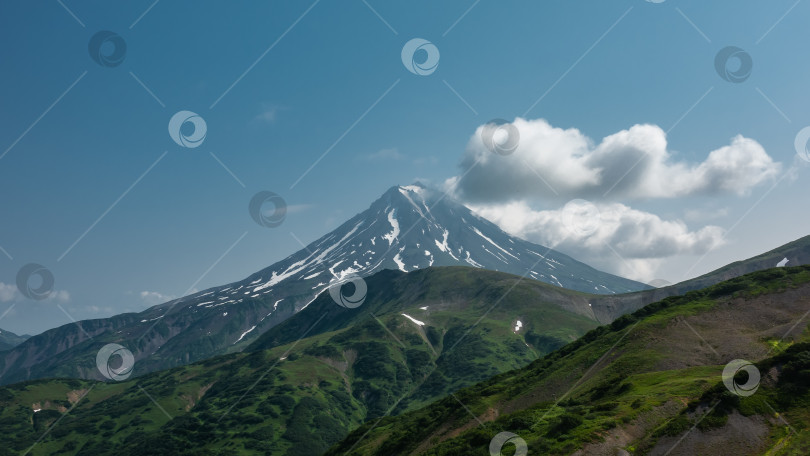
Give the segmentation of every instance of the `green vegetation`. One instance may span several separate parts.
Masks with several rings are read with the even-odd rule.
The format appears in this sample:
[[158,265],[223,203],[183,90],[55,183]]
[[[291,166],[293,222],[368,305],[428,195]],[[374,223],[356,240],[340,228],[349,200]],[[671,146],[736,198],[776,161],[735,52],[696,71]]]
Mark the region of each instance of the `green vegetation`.
[[[53,429],[28,454],[105,455],[140,455],[259,454],[304,455],[322,454],[365,421],[417,409],[457,390],[509,370],[527,365],[563,341],[573,340],[598,325],[592,319],[563,309],[554,301],[559,296],[580,295],[533,281],[521,281],[509,274],[463,268],[439,268],[412,274],[392,274],[393,279],[369,279],[369,296],[361,309],[349,310],[336,306],[327,296],[319,298],[303,311],[265,334],[245,353],[224,355],[181,367],[149,374],[116,384],[64,379],[33,381],[0,387],[1,454],[22,454],[53,425]],[[426,323],[423,327],[411,322],[403,313]],[[520,318],[523,330],[515,334],[513,324]]]
[[[322,299],[262,336],[247,352],[226,355],[116,383],[63,379],[33,381],[0,387],[0,456],[23,454],[34,444],[31,455],[314,455],[321,454],[394,455],[486,455],[491,437],[504,430],[524,438],[532,454],[569,454],[588,445],[614,445],[640,455],[687,433],[724,430],[733,416],[763,417],[768,432],[762,444],[773,455],[807,454],[810,443],[800,430],[810,427],[810,346],[804,321],[790,339],[782,336],[808,309],[798,301],[810,291],[810,266],[762,271],[681,296],[667,298],[603,326],[560,305],[562,291],[504,274],[460,268],[444,268],[399,276],[357,310],[341,309]],[[757,394],[743,398],[729,394],[719,377],[725,363],[738,356],[756,362],[764,378]],[[423,327],[404,317],[403,313],[426,323]],[[514,332],[515,320],[523,322],[522,331]]]
[[[447,397],[419,410],[362,425],[326,454],[343,454],[351,447],[356,455],[424,454],[431,455],[487,455],[490,439],[501,431],[513,432],[525,440],[532,454],[569,454],[588,445],[613,445],[635,454],[643,454],[694,428],[699,432],[723,428],[731,413],[768,416],[768,439],[762,446],[773,449],[769,454],[808,454],[810,440],[795,433],[775,416],[778,409],[796,430],[810,428],[810,395],[810,344],[757,338],[754,331],[739,330],[752,336],[749,356],[772,349],[771,355],[757,363],[762,373],[775,371],[779,381],[769,385],[765,380],[758,393],[744,399],[730,393],[721,381],[721,372],[727,359],[720,357],[709,363],[700,363],[694,354],[707,345],[680,322],[722,317],[727,312],[739,311],[735,324],[742,328],[768,328],[756,311],[766,305],[790,313],[792,322],[799,321],[807,306],[789,307],[791,297],[780,295],[788,290],[802,290],[803,296],[810,287],[810,267],[767,269],[679,297],[670,297],[587,333],[586,335],[522,369],[501,374],[454,394],[471,412],[459,407],[455,398]],[[711,335],[720,345],[736,336],[721,332]],[[630,440],[615,437],[629,434],[631,424],[636,433]],[[624,428],[627,432],[611,434],[617,428]],[[704,415],[714,402],[717,406]]]

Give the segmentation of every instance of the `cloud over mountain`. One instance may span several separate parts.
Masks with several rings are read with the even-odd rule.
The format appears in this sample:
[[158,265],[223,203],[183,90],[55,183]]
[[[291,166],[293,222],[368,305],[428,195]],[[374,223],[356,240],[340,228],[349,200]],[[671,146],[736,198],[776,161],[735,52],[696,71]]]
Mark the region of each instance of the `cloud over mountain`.
[[468,144],[460,166],[465,171],[473,167],[464,178],[454,177],[448,183],[457,184],[456,195],[470,202],[498,202],[543,197],[567,199],[574,198],[596,199],[609,198],[643,199],[726,194],[745,195],[754,187],[777,176],[782,166],[771,158],[757,141],[738,135],[727,145],[710,152],[705,160],[696,164],[676,160],[673,152],[668,149],[666,134],[660,127],[653,125],[636,125],[606,137],[598,144],[575,128],[563,129],[554,127],[543,119],[531,120],[516,118],[512,124],[519,133],[519,143],[511,155],[499,155],[491,152],[482,141],[485,126],[479,126]]
[[681,220],[665,220],[654,214],[633,209],[621,203],[593,204],[594,211],[585,222],[585,230],[570,226],[566,219],[568,210],[564,207],[556,210],[534,210],[525,202],[513,202],[508,204],[479,206],[474,208],[477,213],[495,223],[510,234],[566,252],[577,258],[582,258],[591,263],[617,272],[626,277],[647,281],[655,277],[655,271],[661,259],[682,254],[702,254],[722,244],[724,230],[718,226],[706,226],[692,231]]
[[[683,221],[676,219],[667,220],[656,214],[631,208],[628,201],[673,200],[702,196],[746,196],[755,187],[776,178],[781,172],[781,164],[774,161],[757,141],[740,135],[731,139],[729,144],[709,152],[703,161],[692,163],[677,159],[675,153],[669,149],[665,132],[656,125],[635,125],[596,142],[575,128],[563,129],[552,126],[544,119],[528,120],[517,117],[512,123],[496,126],[492,124],[479,126],[469,141],[460,163],[462,174],[448,179],[444,185],[450,192],[508,232],[528,240],[557,248],[587,262],[638,280],[651,280],[664,259],[678,255],[703,254],[723,244],[724,228],[712,225],[691,229]],[[574,199],[588,200],[592,229],[576,230],[567,225],[565,204]],[[493,144],[509,146],[506,154],[492,153]]]

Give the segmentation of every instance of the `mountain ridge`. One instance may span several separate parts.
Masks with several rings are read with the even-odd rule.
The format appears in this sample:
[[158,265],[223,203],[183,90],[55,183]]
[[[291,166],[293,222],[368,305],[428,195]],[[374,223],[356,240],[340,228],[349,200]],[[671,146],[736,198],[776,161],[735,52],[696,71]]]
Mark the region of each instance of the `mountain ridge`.
[[[810,286],[810,266],[760,270],[707,288],[659,301],[589,332],[580,339],[523,368],[504,373],[415,411],[365,423],[328,451],[327,456],[350,453],[359,456],[386,455],[437,455],[486,454],[487,445],[501,432],[509,432],[529,448],[530,454],[577,455],[647,454],[656,455],[730,454],[741,455],[805,455],[810,442],[802,432],[810,426],[807,404],[810,400],[810,343],[806,320]],[[726,377],[725,368],[735,362],[755,366],[757,373]],[[751,379],[762,389],[737,389]]]
[[335,281],[354,275],[364,277],[384,269],[408,271],[435,266],[463,265],[524,275],[529,278],[582,291],[609,294],[646,289],[646,285],[596,270],[563,254],[509,235],[492,223],[480,217],[461,204],[421,185],[392,186],[366,210],[355,215],[338,227],[289,256],[239,281],[211,288],[155,306],[140,312],[68,324],[45,332],[0,355],[0,384],[52,376],[101,378],[86,362],[99,342],[118,343],[132,351],[141,368],[135,375],[185,364],[213,356],[242,350],[266,331],[307,307]]
[[[23,450],[29,437],[36,440],[38,427],[52,424],[66,398],[75,400],[79,391],[88,391],[88,401],[81,403],[54,428],[55,435],[39,444],[31,454],[51,454],[66,448],[81,449],[81,454],[102,454],[124,448],[132,454],[216,454],[216,450],[180,445],[174,453],[169,449],[177,439],[162,432],[202,422],[209,437],[198,440],[203,447],[214,436],[221,441],[221,454],[235,454],[231,442],[270,454],[318,454],[366,418],[380,416],[393,407],[397,413],[426,404],[458,388],[523,365],[571,341],[599,324],[588,315],[586,295],[502,272],[455,266],[434,267],[409,273],[385,269],[367,278],[369,292],[361,308],[342,308],[324,293],[294,319],[307,321],[309,328],[287,341],[271,343],[268,349],[252,346],[250,351],[223,355],[176,368],[158,371],[117,383],[72,379],[32,380],[0,388],[0,420],[13,438],[0,437],[0,444]],[[579,298],[577,309],[547,299],[551,293]],[[256,427],[257,435],[224,435],[250,421]],[[302,433],[314,419],[323,438]],[[395,401],[410,389],[419,387],[420,392],[407,400]],[[116,428],[105,416],[121,424],[114,434],[103,436]],[[284,333],[285,323],[269,330]],[[177,419],[169,421],[160,408]],[[86,361],[95,367],[95,359]]]
[[[328,311],[364,317],[349,324],[268,349],[230,354],[120,382],[69,379],[35,380],[0,388],[0,421],[6,430],[0,437],[0,453],[26,450],[46,430],[52,428],[29,454],[160,455],[282,454],[289,456],[320,455],[336,442],[328,454],[431,454],[438,455],[485,454],[492,437],[502,431],[515,431],[533,452],[544,454],[615,454],[618,449],[652,448],[659,455],[700,424],[696,434],[740,421],[730,401],[704,422],[700,417],[718,399],[727,401],[719,376],[727,357],[766,359],[770,349],[779,355],[787,345],[776,342],[789,327],[795,337],[805,328],[793,323],[807,312],[810,266],[764,270],[678,297],[672,297],[584,333],[595,321],[578,329],[548,316],[547,311],[566,311],[546,301],[545,290],[580,297],[588,295],[498,272],[458,267],[433,268],[413,273],[385,270],[370,278],[368,308],[345,309],[333,303]],[[546,339],[529,335],[551,336],[562,328],[585,335],[543,357],[533,354]],[[676,454],[719,454],[698,449],[706,445],[690,437]],[[780,411],[790,411],[789,421],[802,428],[810,422],[798,420],[796,406],[773,400]],[[764,403],[738,405],[748,415],[769,414]],[[464,295],[445,309],[432,308],[460,292]],[[784,426],[775,419],[765,430],[776,436]],[[730,323],[734,330],[710,325],[718,317]],[[794,364],[810,355],[784,352]],[[425,282],[427,276],[442,278],[439,289]],[[381,285],[401,281],[392,296]],[[432,291],[416,297],[410,290],[423,286]],[[585,321],[567,311],[569,324]],[[491,304],[510,289],[500,307]],[[725,448],[740,449],[739,443],[725,441]],[[469,387],[464,384],[482,376],[486,379]],[[320,297],[312,306],[328,302]],[[646,428],[638,420],[652,421]],[[515,325],[519,317],[527,326]]]
[[0,352],[3,351],[8,350],[20,344],[32,336],[27,334],[19,335],[7,330],[0,329]]

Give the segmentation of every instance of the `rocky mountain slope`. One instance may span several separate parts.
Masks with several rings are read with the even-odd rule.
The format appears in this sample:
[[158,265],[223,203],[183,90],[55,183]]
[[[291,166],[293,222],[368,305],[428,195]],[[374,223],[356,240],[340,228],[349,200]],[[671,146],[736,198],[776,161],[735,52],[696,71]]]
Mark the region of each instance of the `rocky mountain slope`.
[[413,412],[366,423],[329,451],[327,455],[488,455],[493,442],[512,441],[503,447],[506,455],[519,446],[527,451],[520,454],[569,455],[686,455],[705,454],[728,455],[807,455],[810,445],[806,430],[810,425],[810,349],[807,314],[810,309],[810,266],[759,271],[680,297],[670,297],[601,327],[525,368],[502,374]]
[[656,302],[671,296],[683,295],[691,291],[697,290],[753,272],[778,267],[800,266],[810,264],[810,236],[806,236],[754,257],[729,264],[704,275],[671,285],[659,288],[615,296],[607,296],[598,298],[599,306],[595,308],[596,316],[600,322],[607,323],[623,315],[634,311],[649,303]]
[[280,323],[307,306],[334,281],[353,275],[364,277],[385,269],[409,271],[435,266],[461,265],[511,273],[571,289],[593,293],[611,294],[647,289],[646,285],[598,271],[563,254],[508,235],[493,224],[477,216],[464,206],[418,185],[390,188],[365,211],[353,217],[338,228],[285,259],[238,282],[213,288],[156,306],[139,313],[68,324],[33,337],[16,348],[0,355],[0,384],[56,376],[91,378],[98,375],[89,363],[98,347],[108,342],[120,343],[132,351],[139,362],[135,375],[185,364],[220,354],[239,351],[268,329]]
[[9,331],[0,329],[0,351],[8,350],[18,345],[26,340],[31,337],[28,335],[18,335]]
[[[0,454],[130,455],[333,454],[370,455],[487,455],[494,437],[508,432],[525,442],[528,454],[574,454],[579,455],[662,454],[805,454],[807,445],[810,357],[806,315],[810,305],[810,267],[778,268],[751,274],[682,296],[668,298],[596,329],[546,355],[542,354],[596,325],[579,306],[567,308],[567,302],[589,303],[587,295],[496,272],[454,267],[413,272],[383,271],[368,279],[369,293],[364,305],[355,309],[340,308],[325,294],[297,316],[272,329],[247,352],[232,354],[119,382],[101,382],[73,379],[36,380],[0,388]],[[728,393],[722,377],[723,366],[737,357],[755,362],[763,377],[758,391],[747,398]],[[274,347],[302,328],[296,320],[320,315],[309,319],[305,337]],[[513,454],[509,443],[502,454]]]
[[[362,307],[350,309],[339,306],[325,293],[297,315],[270,330],[247,350],[115,383],[71,379],[35,380],[0,388],[0,423],[5,431],[0,438],[0,454],[25,452],[64,412],[77,404],[29,454],[272,454],[305,455],[320,454],[366,420],[422,407],[460,388],[525,365],[597,327],[584,294],[503,273],[466,267],[436,267],[408,273],[387,269],[367,278],[368,293]],[[194,433],[190,443],[182,436]],[[95,358],[87,362],[95,368]]]

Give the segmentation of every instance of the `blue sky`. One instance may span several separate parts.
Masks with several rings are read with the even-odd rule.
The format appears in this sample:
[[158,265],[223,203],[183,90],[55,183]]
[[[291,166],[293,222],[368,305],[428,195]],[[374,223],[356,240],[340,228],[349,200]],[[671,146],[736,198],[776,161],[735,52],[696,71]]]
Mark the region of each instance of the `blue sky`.
[[[807,235],[806,165],[795,157],[794,138],[810,121],[808,86],[810,67],[803,44],[810,43],[809,4],[793,1],[670,1],[414,2],[349,1],[228,3],[179,1],[63,2],[4,2],[0,7],[0,123],[0,248],[0,329],[33,333],[71,321],[140,310],[165,298],[239,279],[290,254],[320,236],[363,209],[388,187],[421,179],[442,187],[465,171],[459,165],[474,154],[477,128],[494,118],[540,120],[558,129],[576,129],[597,148],[603,138],[641,124],[656,125],[666,133],[668,162],[695,168],[738,135],[756,142],[773,162],[772,174],[729,191],[700,191],[645,197],[643,187],[596,203],[602,208],[616,204],[684,226],[672,236],[681,240],[709,226],[710,248],[693,247],[645,258],[611,258],[587,242],[561,243],[559,249],[606,270],[644,280],[660,277],[674,283]],[[533,240],[554,242],[552,225],[531,226],[579,195],[575,187],[557,198],[532,192],[494,197],[480,207],[504,226],[510,213],[504,206],[517,201],[537,216],[509,229]],[[56,292],[46,301],[31,301],[13,290],[18,269],[33,261],[53,271]],[[268,230],[255,224],[246,210],[251,196],[266,189],[284,197],[290,210],[282,226]],[[169,119],[180,110],[194,111],[205,120],[208,135],[198,148],[181,148],[168,134]],[[437,70],[426,77],[410,73],[401,61],[402,46],[414,37],[430,41],[441,51]],[[754,70],[742,84],[724,81],[714,68],[715,55],[726,46],[738,46],[751,56]],[[127,44],[123,62],[113,68],[100,65],[89,56],[88,41],[103,29],[118,34]],[[650,178],[680,177],[675,165]],[[631,249],[614,237],[619,256],[631,256]]]

